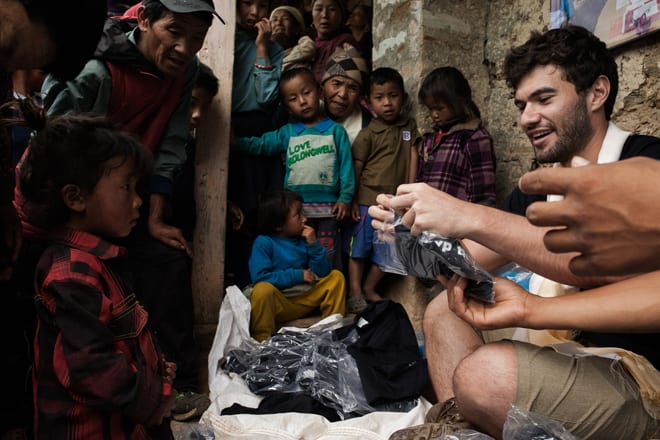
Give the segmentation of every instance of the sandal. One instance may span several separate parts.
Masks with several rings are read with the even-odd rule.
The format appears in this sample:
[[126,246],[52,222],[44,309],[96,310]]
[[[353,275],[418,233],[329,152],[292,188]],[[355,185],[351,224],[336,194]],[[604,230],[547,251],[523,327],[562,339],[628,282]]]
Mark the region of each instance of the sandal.
[[354,295],[349,297],[346,304],[347,312],[348,313],[358,314],[362,312],[368,306],[366,299],[363,295]]

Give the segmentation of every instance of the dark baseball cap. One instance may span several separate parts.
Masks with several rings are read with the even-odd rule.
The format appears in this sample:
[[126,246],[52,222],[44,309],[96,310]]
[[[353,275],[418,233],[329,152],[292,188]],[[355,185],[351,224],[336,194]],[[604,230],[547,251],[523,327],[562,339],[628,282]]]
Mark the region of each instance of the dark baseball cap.
[[215,10],[212,0],[160,0],[161,3],[170,10],[177,13],[209,12],[216,16],[224,25],[226,23]]

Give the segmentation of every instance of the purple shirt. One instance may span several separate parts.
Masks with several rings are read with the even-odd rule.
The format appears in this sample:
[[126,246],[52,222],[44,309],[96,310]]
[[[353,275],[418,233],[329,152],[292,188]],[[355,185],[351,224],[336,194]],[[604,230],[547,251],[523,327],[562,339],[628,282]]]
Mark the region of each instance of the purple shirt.
[[451,195],[466,201],[485,204],[493,206],[496,202],[495,172],[496,162],[492,138],[484,127],[479,126],[476,130],[464,129],[454,129],[443,135],[439,141],[435,142],[436,132],[425,134],[420,154],[417,181],[426,183]]

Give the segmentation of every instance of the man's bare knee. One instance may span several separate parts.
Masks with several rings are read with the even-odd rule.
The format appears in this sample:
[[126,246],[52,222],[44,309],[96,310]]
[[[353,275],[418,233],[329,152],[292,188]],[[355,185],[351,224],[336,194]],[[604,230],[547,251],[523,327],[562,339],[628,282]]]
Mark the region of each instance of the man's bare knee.
[[452,313],[448,306],[446,291],[443,291],[435,297],[427,306],[425,310],[422,324],[425,335],[431,332],[435,326],[443,322],[443,317],[450,313]]
[[515,398],[517,379],[517,360],[514,346],[509,342],[503,341],[484,345],[478,348],[459,363],[454,373],[453,386],[458,407],[467,420],[485,429],[490,433],[500,432],[509,409]]

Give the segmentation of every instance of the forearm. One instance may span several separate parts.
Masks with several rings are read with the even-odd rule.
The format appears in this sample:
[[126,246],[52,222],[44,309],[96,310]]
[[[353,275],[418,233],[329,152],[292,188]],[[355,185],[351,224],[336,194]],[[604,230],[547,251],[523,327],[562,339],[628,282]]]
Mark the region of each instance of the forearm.
[[164,220],[167,203],[166,197],[163,194],[153,193],[149,197],[149,222],[163,222]]
[[520,326],[538,329],[552,328],[561,329],[576,329],[599,332],[643,333],[660,331],[660,272],[653,272],[604,286],[573,294],[549,298],[531,297],[525,318]]

